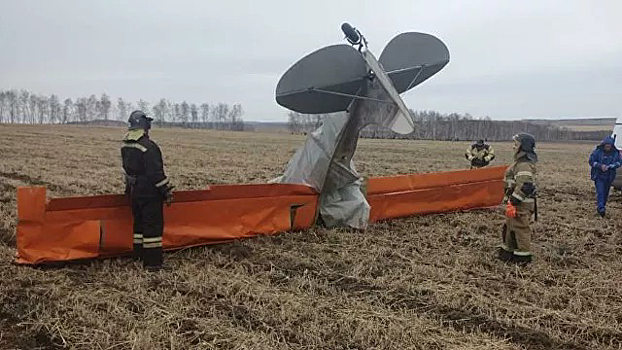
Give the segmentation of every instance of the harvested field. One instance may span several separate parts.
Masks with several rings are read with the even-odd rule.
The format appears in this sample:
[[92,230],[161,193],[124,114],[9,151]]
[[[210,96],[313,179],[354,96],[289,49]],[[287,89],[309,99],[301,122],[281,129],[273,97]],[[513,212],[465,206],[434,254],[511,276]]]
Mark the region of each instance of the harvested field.
[[[464,349],[622,349],[622,202],[619,194],[613,194],[609,207],[610,219],[596,219],[586,160],[593,146],[586,144],[539,144],[540,215],[534,242],[537,259],[531,266],[522,269],[497,262],[494,251],[503,216],[500,211],[479,211],[417,217],[377,223],[364,233],[344,229],[330,230],[321,228],[167,253],[166,258],[173,271],[149,275],[125,257],[50,268],[14,266],[16,212],[15,187],[45,184],[53,196],[117,193],[123,188],[118,146],[124,130],[112,128],[2,125],[0,135],[0,349]],[[280,174],[293,151],[302,144],[302,137],[283,134],[236,133],[155,129],[152,134],[162,147],[168,174],[179,189],[198,189],[212,183],[262,183]],[[468,143],[416,141],[362,140],[356,156],[357,169],[366,176],[432,172],[466,167],[464,152]],[[499,154],[495,164],[507,164],[512,156],[510,143],[493,144]]]

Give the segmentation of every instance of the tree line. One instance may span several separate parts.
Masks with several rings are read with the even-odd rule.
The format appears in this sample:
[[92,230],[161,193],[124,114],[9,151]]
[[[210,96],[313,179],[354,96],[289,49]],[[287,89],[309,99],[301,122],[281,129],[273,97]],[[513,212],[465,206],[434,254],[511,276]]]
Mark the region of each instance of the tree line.
[[[380,126],[370,125],[362,130],[360,136],[364,138],[415,139],[434,140],[473,140],[484,139],[492,141],[499,141],[510,140],[517,132],[527,132],[532,134],[537,140],[548,141],[575,140],[600,140],[610,131],[594,132],[574,131],[567,128],[561,128],[556,126],[537,124],[524,121],[502,121],[492,120],[488,117],[478,119],[468,114],[450,113],[445,115],[435,111],[415,111],[411,110],[410,114],[415,126],[414,132],[406,135],[401,135]],[[322,120],[330,115],[325,114],[307,115],[294,112],[288,112],[288,129],[294,133],[303,133],[310,132],[321,126]]]
[[310,132],[320,127],[324,119],[330,116],[330,114],[303,114],[296,112],[289,111],[288,116],[288,130],[293,133],[303,133]]
[[241,104],[230,105],[226,103],[211,104],[207,103],[196,104],[185,101],[179,102],[172,102],[167,99],[162,98],[153,105],[149,102],[142,99],[136,102],[127,101],[122,98],[113,101],[110,96],[104,93],[99,96],[92,95],[75,99],[67,98],[63,100],[54,94],[48,96],[32,93],[26,90],[0,90],[0,123],[47,124],[87,123],[97,121],[111,121],[126,122],[131,112],[136,109],[140,109],[154,118],[154,122],[161,126],[178,126],[192,128],[203,128],[240,131],[244,130],[243,111]]

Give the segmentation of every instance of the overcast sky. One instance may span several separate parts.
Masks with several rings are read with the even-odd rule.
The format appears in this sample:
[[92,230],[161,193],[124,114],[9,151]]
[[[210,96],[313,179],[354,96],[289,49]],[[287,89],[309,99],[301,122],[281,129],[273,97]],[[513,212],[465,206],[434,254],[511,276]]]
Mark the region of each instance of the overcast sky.
[[433,34],[445,42],[450,51],[451,62],[434,77],[404,95],[407,105],[415,110],[430,109],[445,112],[468,112],[477,117],[489,116],[494,119],[567,118],[593,116],[616,116],[622,114],[622,0],[560,1],[526,0],[519,1],[483,0],[458,1],[370,0],[349,1],[325,0],[297,1],[288,0],[236,1],[199,0],[195,1],[136,1],[116,0],[96,1],[0,0],[0,88],[25,88],[34,92],[72,98],[105,92],[115,98],[158,100],[161,96],[177,101],[243,103],[245,120],[277,121],[286,119],[286,110],[276,104],[273,93],[279,78],[299,58],[323,46],[344,42],[340,24],[348,20],[367,36],[372,51],[379,56],[385,44],[399,32],[418,31]]

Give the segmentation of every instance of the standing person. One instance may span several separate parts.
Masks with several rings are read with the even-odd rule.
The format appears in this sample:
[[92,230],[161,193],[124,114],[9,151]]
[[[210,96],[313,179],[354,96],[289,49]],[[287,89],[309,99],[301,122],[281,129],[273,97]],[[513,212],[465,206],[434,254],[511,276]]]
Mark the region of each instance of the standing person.
[[471,169],[476,168],[481,168],[486,166],[495,158],[494,149],[483,140],[478,140],[477,142],[467,148],[465,156],[471,163]]
[[131,197],[131,206],[133,217],[133,231],[134,235],[133,248],[133,255],[135,259],[142,260],[144,267],[149,271],[156,271],[161,269],[163,264],[162,239],[164,226],[163,213],[163,205],[165,201],[169,206],[172,200],[172,187],[164,172],[161,152],[156,143],[149,139],[152,118],[147,117],[142,111],[138,110],[131,113],[128,121],[129,125],[128,132],[125,136],[121,150],[123,165],[126,175],[126,193]]
[[591,168],[591,179],[594,181],[597,195],[597,211],[600,216],[604,217],[606,213],[606,205],[608,198],[610,188],[616,176],[616,169],[620,167],[622,163],[620,152],[615,146],[615,140],[611,137],[606,137],[602,142],[591,154],[588,161]]
[[502,230],[502,242],[499,254],[500,260],[526,265],[532,261],[531,242],[532,231],[530,225],[531,216],[537,209],[535,204],[536,190],[536,185],[535,181],[537,156],[535,152],[535,138],[530,134],[521,132],[513,137],[514,143],[514,161],[507,169],[505,175],[505,201],[507,201],[506,214],[506,221]]

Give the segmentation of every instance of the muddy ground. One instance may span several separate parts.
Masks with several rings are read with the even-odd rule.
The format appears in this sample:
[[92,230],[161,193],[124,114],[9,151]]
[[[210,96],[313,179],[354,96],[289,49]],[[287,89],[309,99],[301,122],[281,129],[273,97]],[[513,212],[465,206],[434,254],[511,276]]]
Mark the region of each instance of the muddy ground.
[[[416,217],[377,223],[364,233],[344,229],[330,230],[321,228],[173,252],[165,256],[173,271],[149,276],[125,257],[52,268],[14,266],[16,213],[15,189],[20,186],[46,185],[52,196],[118,193],[123,189],[118,146],[123,129],[86,127],[0,126],[0,349],[480,349],[618,349],[622,347],[622,203],[620,194],[615,194],[609,206],[609,220],[595,217],[593,188],[586,163],[593,144],[539,144],[540,221],[535,225],[534,250],[538,257],[530,267],[518,268],[497,262],[494,252],[503,218],[500,211],[491,210]],[[282,134],[234,133],[155,129],[152,134],[162,147],[168,174],[179,189],[199,189],[211,183],[261,183],[279,175],[296,148],[302,144],[302,137]],[[357,169],[366,176],[418,173],[465,168],[465,142],[362,140],[356,156]],[[510,143],[496,143],[497,164],[507,164],[512,156]]]

